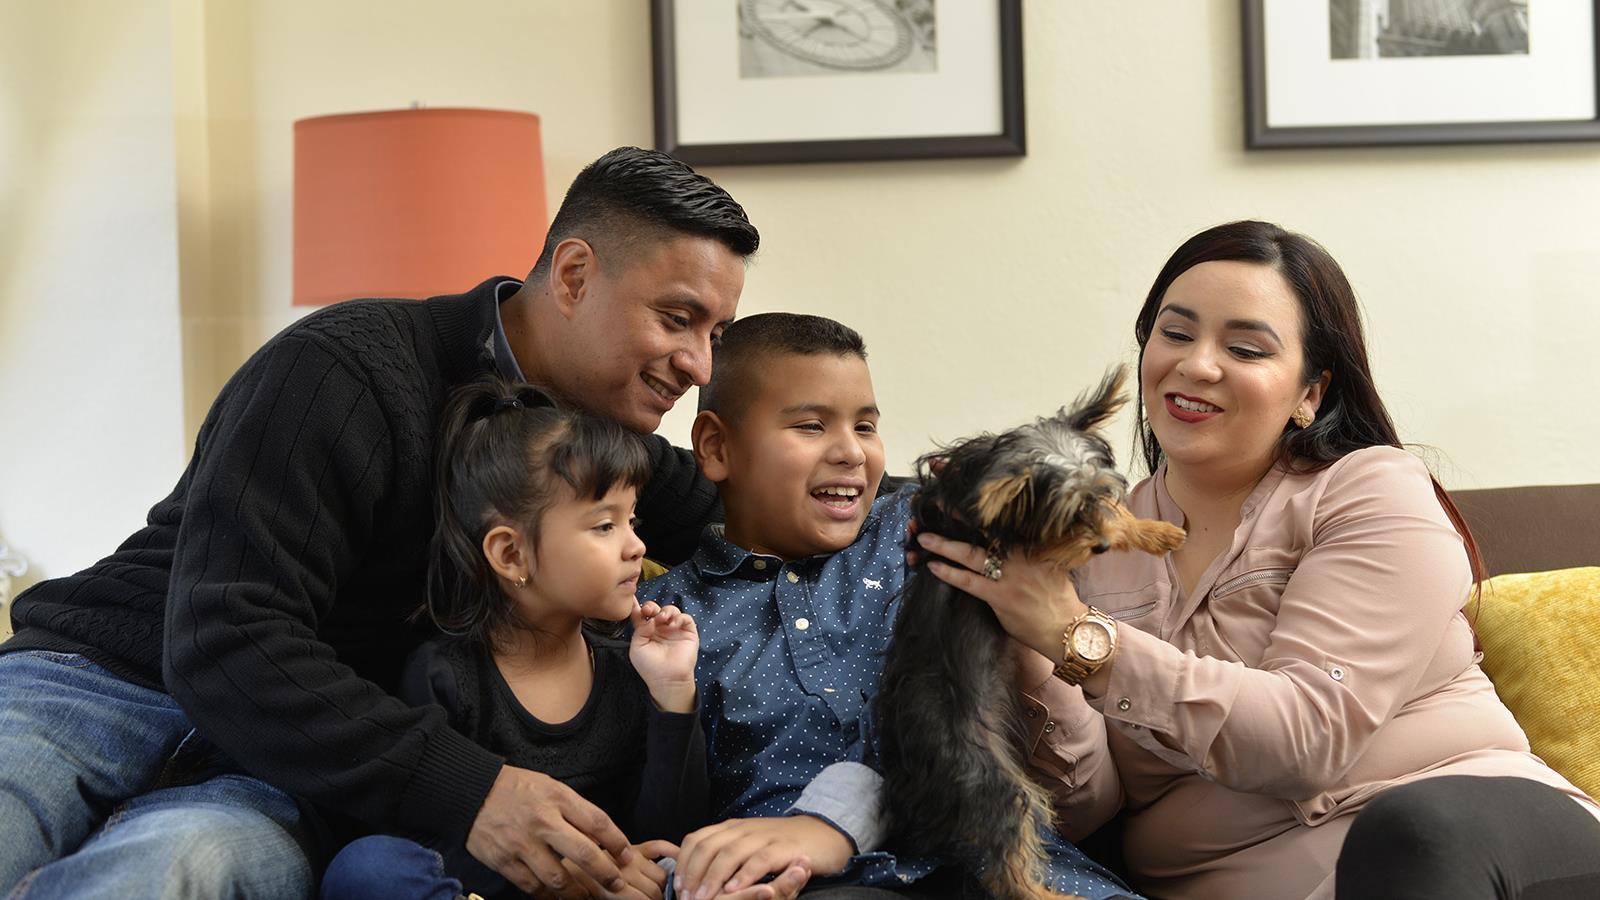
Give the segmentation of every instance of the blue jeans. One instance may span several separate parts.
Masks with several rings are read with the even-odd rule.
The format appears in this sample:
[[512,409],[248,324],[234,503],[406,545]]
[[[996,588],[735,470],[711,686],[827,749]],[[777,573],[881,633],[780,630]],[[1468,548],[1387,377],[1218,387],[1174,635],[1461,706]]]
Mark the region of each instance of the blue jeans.
[[[464,894],[462,882],[446,873],[443,859],[439,853],[412,841],[395,836],[375,835],[353,841],[337,854],[324,873],[319,900],[455,900]],[[657,861],[668,873],[663,900],[673,900],[671,881],[674,859],[664,858]],[[484,886],[475,885],[480,890],[488,891]]]
[[0,893],[8,898],[311,897],[313,871],[301,842],[300,812],[291,797],[261,781],[239,774],[220,774],[195,784],[158,783],[176,749],[194,730],[178,704],[167,694],[132,684],[77,655],[20,650],[0,656]]
[[462,882],[446,874],[443,861],[439,853],[407,839],[385,835],[363,837],[349,844],[337,854],[324,874],[320,896],[321,900],[454,900],[462,894]]

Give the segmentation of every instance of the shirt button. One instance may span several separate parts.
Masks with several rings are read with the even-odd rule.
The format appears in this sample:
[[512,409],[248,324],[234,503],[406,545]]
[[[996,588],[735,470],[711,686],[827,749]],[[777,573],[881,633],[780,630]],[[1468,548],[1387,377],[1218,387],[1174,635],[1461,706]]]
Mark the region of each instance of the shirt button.
[[798,631],[804,631],[808,629],[810,625],[809,619],[803,617],[795,619],[794,626]]
[[1038,714],[1037,709],[1032,708],[1028,708],[1025,713],[1028,718],[1036,718]]
[[767,566],[767,562],[762,559],[755,559],[752,564],[757,571],[764,570]]
[[791,571],[787,573],[787,580],[791,583],[799,583],[800,578],[795,572]]
[[1345,677],[1345,672],[1342,667],[1334,666],[1329,671],[1329,675],[1333,680],[1342,682]]
[[1131,709],[1132,704],[1130,699],[1126,697],[1119,699],[1116,707],[1121,711],[1125,712]]
[[1043,729],[1044,733],[1053,733],[1056,728],[1056,724],[1052,721],[1047,721]]

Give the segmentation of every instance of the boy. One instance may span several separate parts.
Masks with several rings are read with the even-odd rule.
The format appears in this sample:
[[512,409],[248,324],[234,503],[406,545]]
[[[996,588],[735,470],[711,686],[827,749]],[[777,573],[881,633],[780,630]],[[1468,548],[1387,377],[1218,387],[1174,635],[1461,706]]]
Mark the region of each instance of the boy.
[[[878,803],[879,779],[869,768],[870,704],[882,667],[896,600],[904,580],[909,488],[872,502],[884,473],[884,451],[877,429],[879,415],[860,335],[828,318],[778,313],[736,321],[724,332],[692,432],[696,461],[722,494],[727,526],[708,529],[691,561],[640,587],[639,598],[680,605],[699,621],[703,641],[697,670],[710,752],[714,814],[729,819],[688,836],[674,882],[689,900],[702,900],[739,889],[799,862],[834,884],[892,886],[920,893],[962,890],[961,875],[949,869],[917,885],[938,861],[899,858],[877,850],[883,837]],[[1105,728],[1074,689],[1050,678],[1051,663],[1029,650],[1017,654],[1034,764],[1054,792],[1072,837],[1081,837],[1109,817],[1120,802],[1120,785],[1104,754]],[[1064,841],[1053,842],[1051,872],[1055,888],[1096,897],[1126,889]]]

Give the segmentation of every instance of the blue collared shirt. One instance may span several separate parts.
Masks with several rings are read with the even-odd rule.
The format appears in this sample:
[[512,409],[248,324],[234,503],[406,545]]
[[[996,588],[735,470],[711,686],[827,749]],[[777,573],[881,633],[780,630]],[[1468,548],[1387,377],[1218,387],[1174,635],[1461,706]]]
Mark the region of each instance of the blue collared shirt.
[[[779,816],[798,810],[821,816],[859,842],[858,823],[876,820],[879,799],[872,773],[860,766],[851,767],[868,778],[854,783],[865,789],[854,798],[856,810],[840,796],[814,809],[796,805],[809,784],[830,764],[871,762],[871,700],[878,687],[896,609],[906,577],[904,550],[913,486],[876,500],[855,542],[836,553],[789,561],[745,550],[727,541],[718,525],[708,528],[693,559],[639,586],[639,599],[678,605],[695,617],[701,638],[697,673],[712,773],[712,810],[717,818]],[[867,853],[856,857],[843,875],[857,883],[896,883],[918,878],[933,868],[932,862],[898,860],[886,853]]]

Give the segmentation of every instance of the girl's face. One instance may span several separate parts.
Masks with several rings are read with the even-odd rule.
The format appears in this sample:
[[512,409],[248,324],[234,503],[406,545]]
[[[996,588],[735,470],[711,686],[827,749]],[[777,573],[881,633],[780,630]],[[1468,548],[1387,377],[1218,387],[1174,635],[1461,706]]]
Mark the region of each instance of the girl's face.
[[560,498],[542,516],[528,591],[515,594],[523,603],[538,602],[528,613],[535,617],[541,612],[616,621],[628,618],[634,607],[645,547],[634,531],[635,487],[615,486],[600,500],[576,497],[562,484]]
[[1281,274],[1269,265],[1236,261],[1212,261],[1196,265],[1174,280],[1163,297],[1141,362],[1141,394],[1150,425],[1169,462],[1169,471],[1192,479],[1252,483],[1272,466],[1283,429],[1298,406],[1315,413],[1328,377],[1308,387],[1303,380],[1304,351],[1300,302]]

